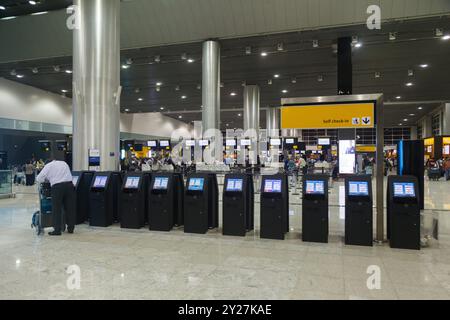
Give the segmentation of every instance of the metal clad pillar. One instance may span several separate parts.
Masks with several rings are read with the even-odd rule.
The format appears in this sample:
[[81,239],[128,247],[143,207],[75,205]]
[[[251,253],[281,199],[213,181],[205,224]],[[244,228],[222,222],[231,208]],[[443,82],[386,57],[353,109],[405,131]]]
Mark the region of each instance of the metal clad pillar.
[[74,0],[79,18],[79,28],[74,29],[73,39],[73,170],[88,170],[89,149],[99,150],[100,160],[100,171],[107,171],[117,170],[119,165],[119,152],[120,128],[119,124],[120,94],[120,0]]
[[260,120],[259,116],[260,114],[260,88],[256,85],[247,85],[244,89],[244,131],[252,129],[258,134],[259,130]]
[[349,37],[338,38],[338,69],[337,73],[338,81],[338,95],[352,95],[352,39]]
[[220,130],[220,44],[216,41],[208,40],[203,43],[202,74],[202,101],[203,107],[202,118],[203,132],[209,129],[216,129]]
[[267,136],[270,137],[278,137],[279,135],[279,127],[280,129],[279,120],[279,111],[277,108],[273,107],[268,107],[266,113],[266,122]]
[[376,103],[376,162],[376,240],[380,243],[384,241],[384,174],[383,170],[384,164],[384,105],[384,101],[382,96]]

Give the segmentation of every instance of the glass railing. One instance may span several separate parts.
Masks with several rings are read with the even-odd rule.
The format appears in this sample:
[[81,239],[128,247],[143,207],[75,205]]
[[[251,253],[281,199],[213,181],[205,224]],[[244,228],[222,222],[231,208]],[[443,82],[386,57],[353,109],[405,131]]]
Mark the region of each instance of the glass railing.
[[12,194],[12,171],[6,171],[0,170],[0,195],[7,195]]

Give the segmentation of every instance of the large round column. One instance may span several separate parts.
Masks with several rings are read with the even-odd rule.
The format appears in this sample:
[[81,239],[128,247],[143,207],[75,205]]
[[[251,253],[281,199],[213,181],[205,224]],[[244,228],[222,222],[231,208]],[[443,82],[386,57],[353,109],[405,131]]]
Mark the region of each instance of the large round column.
[[120,0],[74,0],[79,18],[79,28],[74,29],[73,39],[73,170],[87,170],[89,165],[89,150],[98,150],[100,157],[100,171],[106,171],[117,170],[119,163],[119,150],[120,128],[119,124],[120,100]]
[[243,113],[244,119],[244,131],[251,130],[255,130],[255,133],[258,135],[260,123],[260,88],[256,85],[247,85],[244,89],[244,105],[243,103],[244,109]]
[[209,129],[215,129],[220,130],[220,44],[216,41],[205,41],[203,44],[202,71],[202,102],[203,106],[202,119],[203,132]]
[[278,137],[279,135],[279,131],[280,127],[279,122],[279,111],[277,108],[273,107],[268,107],[267,111],[266,112],[266,122],[267,136],[270,137]]

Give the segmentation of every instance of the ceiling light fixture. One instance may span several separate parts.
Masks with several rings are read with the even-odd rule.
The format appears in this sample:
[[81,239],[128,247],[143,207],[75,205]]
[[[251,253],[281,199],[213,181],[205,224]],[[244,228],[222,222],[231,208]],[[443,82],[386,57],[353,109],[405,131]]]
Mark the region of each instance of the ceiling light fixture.
[[408,76],[411,76],[409,77],[414,76],[414,71],[411,69],[409,69],[408,72]]
[[14,68],[12,71],[11,69],[10,75],[12,76],[16,76],[17,74],[16,70]]
[[181,119],[182,119],[182,115],[179,115],[178,118]]
[[291,83],[295,84],[296,82],[297,84],[297,79],[296,78],[292,78]]
[[62,89],[61,92],[66,93],[69,91],[65,89]]
[[180,86],[178,84],[175,88],[175,91],[179,91],[180,90]]
[[407,119],[403,119],[404,122],[407,122],[409,120]]
[[361,48],[362,47],[362,43],[360,42],[359,42],[354,45],[356,49],[357,48]]
[[156,92],[160,92],[161,89],[158,85],[156,88]]
[[269,54],[267,52],[261,52],[261,56],[265,57]]
[[41,11],[43,12],[38,12],[32,13],[30,14],[36,16],[39,15],[43,15],[48,13],[48,11]]
[[181,55],[181,59],[183,60],[187,60],[187,55],[188,54],[184,53]]
[[16,77],[19,78],[19,79],[24,77],[25,76],[21,74],[17,74]]
[[64,71],[66,72],[64,73],[71,74],[74,72],[72,70],[68,69]]
[[249,46],[245,47],[245,53],[246,55],[250,55],[252,52],[251,48],[252,47]]
[[408,115],[412,117],[416,115],[412,113]]
[[282,93],[288,93],[288,90],[282,90]]
[[413,84],[412,82],[408,82],[407,84],[406,82],[406,86],[410,87],[414,85]]
[[278,43],[277,46],[277,51],[283,51],[284,49],[284,44],[282,43]]
[[442,37],[442,40],[449,40],[450,39],[450,35],[446,35]]
[[241,113],[238,113],[238,117],[241,117]]
[[426,64],[421,64],[420,67],[422,68],[426,68],[430,65]]
[[31,69],[33,74],[37,74],[39,72],[38,68],[35,67]]
[[182,97],[181,95],[181,99],[187,99],[187,96],[183,95]]
[[392,41],[396,40],[397,37],[397,33],[395,32],[390,32],[389,35],[389,40]]
[[221,89],[222,88],[224,87],[224,83],[222,81],[220,84]]
[[396,96],[397,101],[398,100],[401,99],[401,96]]
[[126,108],[125,111],[125,112],[129,112],[131,110]]
[[162,60],[161,59],[160,55],[156,55],[154,58],[154,62],[158,63]]
[[29,4],[34,5],[36,5],[36,1],[34,1],[30,0],[29,2],[28,0]]
[[380,78],[381,77],[381,73],[379,72],[375,72],[375,78]]
[[443,30],[441,28],[437,28],[436,27],[435,32],[436,37],[440,37],[443,36]]
[[422,107],[418,107],[418,110],[422,110],[424,108]]
[[313,40],[313,48],[315,48],[319,47],[319,41],[317,40]]
[[279,78],[281,76],[279,74],[275,74],[274,77],[275,78]]
[[319,75],[317,79],[318,82],[323,82],[324,79],[323,75]]
[[126,60],[126,64],[129,65],[133,64],[133,59],[129,58],[127,59]]
[[195,62],[195,60],[191,58],[187,59],[188,64],[189,63],[191,63]]
[[269,79],[268,81],[268,85],[272,85],[272,79]]
[[17,17],[15,16],[8,16],[10,17],[5,17],[0,19],[1,20],[9,20],[14,19]]
[[0,10],[5,10],[7,9],[3,6],[0,6]]
[[158,82],[157,81],[156,86],[161,86],[162,84],[162,82]]
[[124,64],[123,66],[122,64],[122,69],[128,69],[131,67],[128,65]]
[[53,67],[54,71],[56,72],[60,72],[60,66],[56,65],[54,66]]
[[201,84],[198,84],[197,87],[198,90],[201,90],[202,87]]
[[231,92],[230,95],[231,96],[236,96],[236,93],[235,92]]
[[138,101],[143,101],[145,99],[142,98],[138,98]]
[[164,110],[164,107],[160,107],[160,110]]

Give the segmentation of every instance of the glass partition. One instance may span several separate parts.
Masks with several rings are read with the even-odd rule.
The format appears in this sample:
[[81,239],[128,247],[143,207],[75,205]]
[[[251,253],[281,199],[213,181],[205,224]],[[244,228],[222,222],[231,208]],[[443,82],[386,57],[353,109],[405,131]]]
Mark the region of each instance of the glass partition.
[[0,171],[0,195],[3,195],[12,194],[12,171]]

